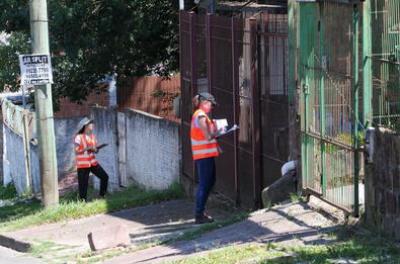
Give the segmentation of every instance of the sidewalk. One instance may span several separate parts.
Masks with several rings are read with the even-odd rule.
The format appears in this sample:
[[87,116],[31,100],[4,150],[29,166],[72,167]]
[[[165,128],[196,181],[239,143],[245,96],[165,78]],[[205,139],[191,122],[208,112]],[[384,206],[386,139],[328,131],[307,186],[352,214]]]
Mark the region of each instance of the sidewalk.
[[[39,226],[2,234],[7,239],[13,239],[18,243],[32,245],[44,243],[51,243],[57,246],[59,250],[57,257],[61,258],[72,253],[86,252],[90,250],[87,235],[91,232],[104,232],[104,236],[111,235],[106,232],[112,232],[114,226],[123,225],[128,230],[131,240],[132,246],[141,246],[147,243],[163,241],[182,235],[186,231],[200,227],[194,224],[193,213],[194,207],[193,202],[185,200],[175,200],[157,204],[125,210],[110,214],[104,214],[82,219]],[[210,213],[218,219],[224,219],[231,214],[219,208],[211,208]]]
[[9,248],[0,247],[0,263],[5,264],[44,264],[44,263],[37,259],[30,257],[18,252],[8,249]]
[[182,241],[167,245],[158,246],[111,259],[103,263],[109,264],[158,263],[162,263],[177,260],[194,255],[205,254],[210,250],[230,245],[236,245],[253,242],[264,243],[272,242],[295,245],[330,243],[329,239],[323,233],[329,233],[337,228],[337,224],[303,204],[288,204],[283,206],[275,207],[268,211],[262,210],[252,214],[248,219],[242,222],[207,233],[200,237],[191,241]]

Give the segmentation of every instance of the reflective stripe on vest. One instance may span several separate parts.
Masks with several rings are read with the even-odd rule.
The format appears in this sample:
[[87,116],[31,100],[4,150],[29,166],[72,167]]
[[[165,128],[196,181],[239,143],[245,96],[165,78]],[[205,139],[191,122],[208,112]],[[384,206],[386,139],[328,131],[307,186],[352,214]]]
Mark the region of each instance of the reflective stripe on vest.
[[[76,160],[77,168],[89,168],[93,166],[96,166],[98,163],[95,157],[94,153],[86,151],[85,152],[80,154],[76,154]],[[92,135],[91,136],[90,142],[87,142],[86,137],[85,135],[81,134],[80,137],[80,142],[83,150],[84,149],[88,147],[88,146],[95,147],[96,142],[95,137],[96,136]]]
[[206,158],[215,157],[219,156],[218,145],[217,141],[215,139],[211,140],[207,140],[203,132],[200,128],[196,126],[198,117],[201,116],[205,116],[207,120],[207,123],[210,127],[212,124],[212,122],[205,113],[205,112],[201,110],[197,110],[193,115],[191,125],[191,142],[192,146],[193,160],[197,160]]

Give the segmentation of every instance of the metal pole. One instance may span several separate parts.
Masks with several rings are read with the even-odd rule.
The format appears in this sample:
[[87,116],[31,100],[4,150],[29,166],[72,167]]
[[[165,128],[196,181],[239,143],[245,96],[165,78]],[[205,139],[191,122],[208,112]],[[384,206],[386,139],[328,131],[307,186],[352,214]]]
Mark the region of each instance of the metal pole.
[[354,3],[353,12],[353,68],[353,82],[352,86],[354,106],[353,104],[353,116],[354,118],[353,123],[354,153],[354,212],[354,216],[358,216],[359,212],[359,149],[358,135],[359,115],[359,54],[359,16],[358,5]]
[[257,34],[257,21],[254,17],[249,19],[250,27],[250,34],[251,68],[251,81],[250,79],[251,86],[252,108],[252,123],[251,127],[252,131],[252,141],[253,157],[252,162],[253,172],[253,189],[254,207],[258,209],[261,205],[261,192],[262,188],[261,171],[261,125],[260,114],[260,93],[258,85],[258,72],[257,74],[258,66],[258,60],[257,45],[258,41]]
[[370,0],[366,0],[363,4],[363,66],[363,119],[362,121],[364,125],[367,124],[372,125],[372,118],[373,114],[372,105],[372,57],[371,59],[372,51],[372,42],[371,8],[371,4]]
[[[39,149],[39,158],[41,177],[42,202],[45,207],[47,207],[58,205],[59,201],[57,164],[53,115],[52,92],[50,84],[35,86],[35,104],[37,124],[37,133]],[[46,0],[30,0],[30,17],[32,48],[32,53],[50,54],[49,47],[47,5]]]
[[26,96],[25,90],[26,92],[26,86],[24,85],[22,85],[22,100],[23,108],[26,109],[26,101],[25,94]]
[[[231,19],[231,34],[232,56],[232,80],[233,88],[232,86],[233,112],[233,119],[235,124],[239,124],[239,109],[240,107],[238,97],[239,91],[238,68],[238,64],[237,39],[237,34],[236,32],[238,23],[236,22],[237,18],[233,17]],[[236,205],[240,207],[240,197],[239,164],[239,135],[237,131],[234,131],[234,169],[235,185]]]
[[[320,107],[320,112],[319,110],[320,118],[320,134],[321,138],[325,138],[326,130],[326,122],[325,95],[325,80],[324,71],[327,69],[324,69],[323,65],[320,65],[321,69],[318,74],[319,74],[318,79]],[[326,143],[322,141],[320,142],[321,160],[321,173],[322,193],[324,197],[326,197],[327,191],[327,185],[326,162]],[[325,46],[326,44],[324,40],[325,33],[324,29],[325,25],[322,19],[326,11],[323,4],[321,4],[319,14],[320,18],[319,38],[319,46],[320,46],[319,50],[320,58],[324,58],[325,54]]]

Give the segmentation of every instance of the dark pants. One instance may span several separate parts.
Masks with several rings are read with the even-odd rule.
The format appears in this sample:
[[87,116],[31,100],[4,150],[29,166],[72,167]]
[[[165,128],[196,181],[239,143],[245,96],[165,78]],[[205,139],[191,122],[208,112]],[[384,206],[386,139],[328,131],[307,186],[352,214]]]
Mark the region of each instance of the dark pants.
[[196,160],[195,163],[197,174],[199,179],[199,183],[196,198],[196,208],[195,213],[196,217],[200,217],[204,214],[205,206],[209,195],[214,185],[215,185],[216,177],[215,158],[206,158],[204,159]]
[[100,179],[100,196],[104,196],[105,195],[107,191],[108,181],[108,175],[100,165],[97,165],[90,168],[81,168],[77,170],[78,174],[79,194],[80,198],[84,200],[88,199],[87,198],[87,193],[89,182],[89,178],[90,172],[91,172]]

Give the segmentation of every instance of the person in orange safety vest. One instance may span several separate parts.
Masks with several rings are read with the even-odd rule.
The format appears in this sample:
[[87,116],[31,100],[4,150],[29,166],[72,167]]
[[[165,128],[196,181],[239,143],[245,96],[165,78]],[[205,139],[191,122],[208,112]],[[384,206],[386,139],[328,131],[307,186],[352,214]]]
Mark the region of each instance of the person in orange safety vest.
[[198,224],[208,223],[213,222],[213,218],[209,216],[204,212],[206,203],[209,195],[216,181],[216,175],[215,158],[219,156],[220,151],[216,137],[218,134],[217,128],[214,121],[208,117],[216,103],[214,96],[208,93],[200,93],[193,98],[193,103],[196,109],[192,117],[190,134],[193,158],[199,181],[196,197],[195,222]]
[[94,128],[93,120],[86,118],[82,119],[78,126],[78,132],[75,137],[74,142],[75,146],[76,162],[78,178],[79,192],[80,199],[87,201],[87,193],[89,182],[89,176],[91,172],[100,179],[100,197],[104,197],[107,191],[108,181],[109,178],[107,174],[104,170],[100,165],[96,159],[95,153],[97,153],[99,148],[98,147],[96,138],[93,132]]

